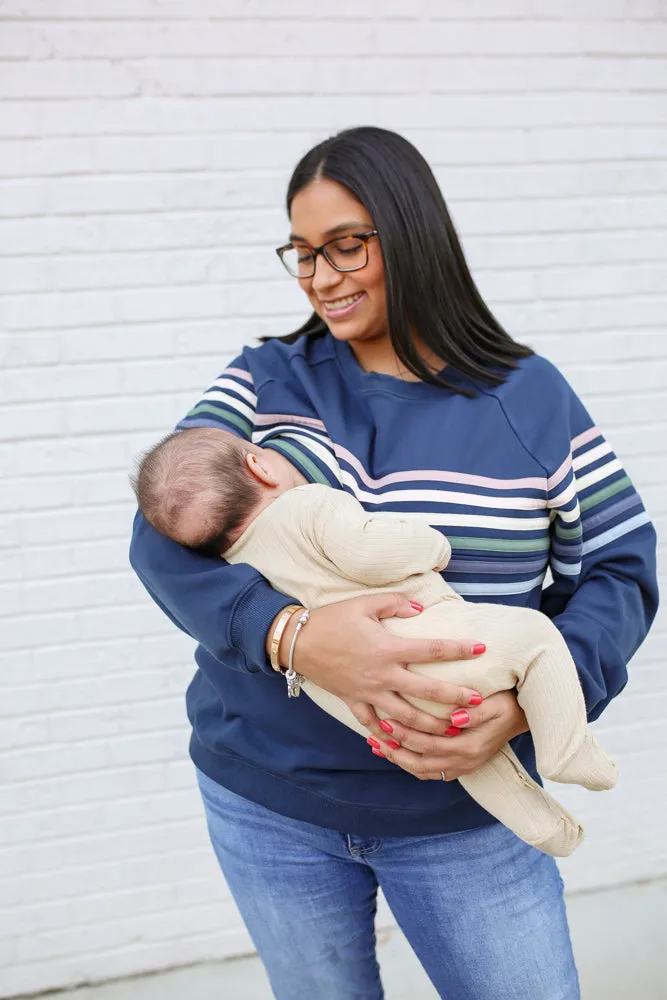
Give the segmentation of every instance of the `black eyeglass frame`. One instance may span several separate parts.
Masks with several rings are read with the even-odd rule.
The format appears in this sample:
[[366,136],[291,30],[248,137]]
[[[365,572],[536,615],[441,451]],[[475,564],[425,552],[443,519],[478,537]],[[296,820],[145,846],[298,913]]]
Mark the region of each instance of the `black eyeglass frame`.
[[[315,276],[317,257],[321,254],[334,269],[342,274],[362,269],[368,264],[368,240],[379,235],[378,231],[374,229],[366,232],[342,234],[327,241],[319,247],[308,247],[312,252],[312,262],[313,270],[311,275],[295,275],[287,266],[282,256],[287,250],[299,249],[298,245],[291,242],[275,250],[288,274],[299,279],[307,279]],[[346,238],[353,238],[363,241],[366,253],[366,259],[364,264],[348,268],[339,267],[331,260],[326,250],[327,246]]]

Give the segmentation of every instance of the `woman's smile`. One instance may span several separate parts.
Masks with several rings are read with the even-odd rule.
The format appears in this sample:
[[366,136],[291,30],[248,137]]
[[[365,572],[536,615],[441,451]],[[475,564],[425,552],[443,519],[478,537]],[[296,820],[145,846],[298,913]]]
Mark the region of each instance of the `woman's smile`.
[[322,309],[328,320],[337,320],[348,316],[361,302],[366,296],[366,292],[362,291],[345,297],[322,301]]

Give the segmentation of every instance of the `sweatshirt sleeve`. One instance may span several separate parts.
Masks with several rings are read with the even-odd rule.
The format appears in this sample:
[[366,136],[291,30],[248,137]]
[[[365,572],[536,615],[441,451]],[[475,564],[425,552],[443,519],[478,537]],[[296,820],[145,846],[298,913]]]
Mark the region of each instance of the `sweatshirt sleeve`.
[[353,496],[341,491],[329,491],[319,511],[316,540],[324,554],[349,579],[370,586],[389,586],[410,576],[445,567],[451,554],[451,547],[446,537],[420,519],[370,515]]
[[[135,517],[130,549],[130,563],[149,594],[172,622],[202,645],[224,665],[240,671],[273,673],[264,651],[266,634],[277,613],[291,601],[289,597],[272,589],[263,576],[247,564],[230,565],[223,560],[206,557],[185,548],[163,536],[151,527],[139,510]],[[256,400],[252,377],[242,356],[234,361],[211,386],[197,404],[178,425],[177,429],[195,426],[219,427],[251,440]]]
[[563,461],[551,472],[547,484],[551,525],[550,566],[554,582],[543,591],[542,610],[552,619],[566,641],[577,666],[590,722],[597,718],[628,681],[627,664],[644,639],[657,610],[656,535],[639,496],[612,449],[562,375],[562,404],[569,443],[563,442]]

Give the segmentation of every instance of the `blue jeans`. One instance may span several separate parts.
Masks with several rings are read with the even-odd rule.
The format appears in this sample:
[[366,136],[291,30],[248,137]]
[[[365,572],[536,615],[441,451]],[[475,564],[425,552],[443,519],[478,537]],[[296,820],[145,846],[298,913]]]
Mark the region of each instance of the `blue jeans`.
[[211,840],[227,882],[267,972],[277,1000],[382,1000],[383,993],[375,951],[374,921],[377,889],[381,887],[394,915],[441,997],[463,1000],[579,1000],[578,979],[571,948],[559,872],[553,859],[520,841],[501,824],[458,833],[411,837],[359,838],[284,817],[231,792],[197,772]]

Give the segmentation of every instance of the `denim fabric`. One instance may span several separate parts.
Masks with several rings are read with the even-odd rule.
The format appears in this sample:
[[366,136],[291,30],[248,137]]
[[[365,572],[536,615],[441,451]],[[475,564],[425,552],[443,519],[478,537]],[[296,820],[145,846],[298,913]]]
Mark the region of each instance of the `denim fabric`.
[[393,913],[441,997],[459,1000],[580,1000],[563,899],[562,882],[554,859],[524,844],[500,824],[452,834],[403,837],[368,838],[332,831],[282,816],[234,794],[197,771],[212,844],[228,884],[265,967],[277,1000],[382,1000],[383,994],[375,952],[374,920],[378,885],[382,888]]

